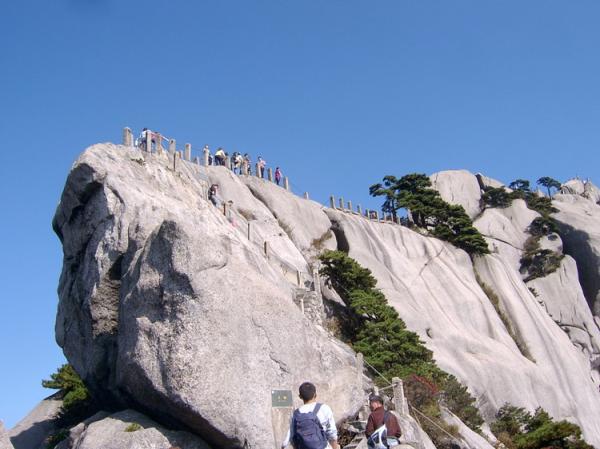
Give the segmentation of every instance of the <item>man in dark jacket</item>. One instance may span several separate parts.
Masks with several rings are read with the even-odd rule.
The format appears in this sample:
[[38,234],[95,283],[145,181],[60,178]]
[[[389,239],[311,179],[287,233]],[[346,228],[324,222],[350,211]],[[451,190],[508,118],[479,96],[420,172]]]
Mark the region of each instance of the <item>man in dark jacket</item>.
[[366,429],[365,433],[367,437],[371,436],[375,431],[385,423],[387,431],[388,442],[391,446],[399,444],[399,439],[402,433],[395,415],[390,412],[386,412],[383,403],[383,399],[377,395],[371,395],[369,398],[369,402],[371,413],[368,418]]

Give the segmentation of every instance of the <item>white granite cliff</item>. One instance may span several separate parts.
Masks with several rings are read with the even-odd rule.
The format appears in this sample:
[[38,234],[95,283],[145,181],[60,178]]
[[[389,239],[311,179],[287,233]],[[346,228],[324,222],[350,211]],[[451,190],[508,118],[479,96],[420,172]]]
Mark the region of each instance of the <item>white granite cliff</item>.
[[[332,405],[340,418],[355,413],[362,403],[364,381],[352,350],[332,338],[312,316],[303,314],[294,302],[299,281],[308,290],[316,290],[311,265],[322,248],[342,249],[374,273],[380,287],[410,329],[418,333],[442,368],[458,377],[471,390],[488,421],[505,401],[531,410],[541,405],[556,419],[570,419],[581,426],[587,441],[600,448],[600,374],[593,366],[600,355],[600,336],[598,322],[600,269],[596,255],[600,250],[600,211],[594,191],[565,191],[554,200],[562,230],[552,246],[567,253],[557,273],[525,283],[518,269],[528,224],[539,215],[518,199],[507,209],[481,209],[481,178],[464,171],[442,172],[431,176],[445,200],[463,205],[491,246],[492,254],[472,260],[464,251],[399,225],[371,221],[351,212],[331,209],[299,197],[265,180],[236,175],[222,167],[204,167],[181,161],[175,173],[166,155],[141,153],[130,147],[102,144],[91,147],[74,163],[53,224],[63,244],[64,264],[59,287],[60,300],[56,326],[57,340],[71,363],[95,392],[110,401],[148,412],[156,419],[181,423],[215,446],[262,448],[272,444],[274,436],[270,424],[270,389],[277,387],[295,389],[302,380],[314,379],[324,400]],[[519,348],[476,278],[493,290],[513,330],[527,349]],[[226,216],[205,199],[206,183],[218,183],[222,200],[233,201]],[[231,406],[223,411],[216,398]]]

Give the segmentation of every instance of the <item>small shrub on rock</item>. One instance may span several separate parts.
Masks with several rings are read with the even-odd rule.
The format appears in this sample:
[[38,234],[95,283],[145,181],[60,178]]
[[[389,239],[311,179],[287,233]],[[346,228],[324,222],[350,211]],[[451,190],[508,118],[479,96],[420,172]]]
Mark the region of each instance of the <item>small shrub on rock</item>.
[[143,427],[139,424],[134,422],[134,423],[129,424],[125,429],[124,431],[127,432],[134,432],[142,429]]
[[571,449],[593,449],[581,437],[581,429],[577,425],[563,420],[557,422],[552,419],[546,411],[538,406],[533,415],[524,409],[506,404],[496,413],[496,420],[489,426],[497,438],[509,448],[520,449],[560,448]]
[[490,187],[486,187],[483,194],[481,198],[483,202],[486,206],[500,208],[505,208],[509,207],[512,203],[513,198],[509,192],[503,187],[496,188]]

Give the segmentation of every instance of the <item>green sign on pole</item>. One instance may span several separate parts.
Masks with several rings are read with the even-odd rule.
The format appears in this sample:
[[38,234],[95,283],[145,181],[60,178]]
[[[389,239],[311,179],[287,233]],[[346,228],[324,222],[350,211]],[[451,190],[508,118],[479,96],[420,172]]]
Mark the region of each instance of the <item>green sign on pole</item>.
[[282,408],[293,407],[293,401],[292,394],[291,390],[271,390],[272,398],[272,408]]

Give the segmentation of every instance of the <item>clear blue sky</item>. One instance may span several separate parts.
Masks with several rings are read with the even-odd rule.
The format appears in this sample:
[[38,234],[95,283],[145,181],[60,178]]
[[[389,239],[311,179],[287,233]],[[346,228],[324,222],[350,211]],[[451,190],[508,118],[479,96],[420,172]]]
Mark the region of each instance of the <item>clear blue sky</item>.
[[599,183],[600,111],[600,3],[596,1],[507,1],[346,0],[292,1],[21,0],[3,3],[0,18],[0,175],[2,203],[0,272],[3,276],[0,321],[0,417],[10,427],[47,393],[39,383],[64,361],[53,334],[62,251],[50,223],[70,166],[80,152],[93,142],[120,141],[122,126],[149,127],[200,149],[205,143],[262,156],[290,176],[293,188],[324,202],[331,192],[373,208],[377,203],[368,199],[368,186],[385,175],[463,168],[505,181],[549,175],[563,181],[578,174]]

